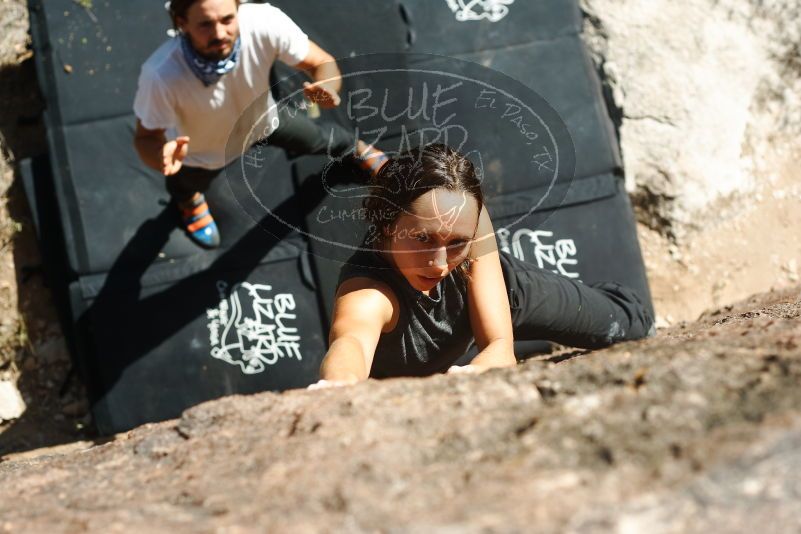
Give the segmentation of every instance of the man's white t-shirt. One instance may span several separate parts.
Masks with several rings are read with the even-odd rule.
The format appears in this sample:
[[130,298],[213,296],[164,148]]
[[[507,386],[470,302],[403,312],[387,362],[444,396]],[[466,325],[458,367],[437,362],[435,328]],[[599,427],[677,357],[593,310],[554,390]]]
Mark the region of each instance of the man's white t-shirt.
[[[237,158],[245,147],[238,147],[246,138],[252,142],[269,135],[279,123],[275,103],[270,91],[270,69],[277,58],[292,66],[305,59],[309,50],[309,38],[290,18],[277,8],[268,4],[242,4],[238,12],[241,46],[236,66],[208,88],[196,77],[184,59],[179,38],[171,38],[156,50],[142,66],[134,106],[135,115],[146,129],[165,129],[168,140],[183,134],[190,137],[189,148],[184,165],[217,170]],[[231,139],[231,147],[225,148]]]

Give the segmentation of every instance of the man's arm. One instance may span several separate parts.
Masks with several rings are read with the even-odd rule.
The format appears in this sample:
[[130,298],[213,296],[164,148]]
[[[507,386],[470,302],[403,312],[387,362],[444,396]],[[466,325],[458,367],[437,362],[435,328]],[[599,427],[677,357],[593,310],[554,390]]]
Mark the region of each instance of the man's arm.
[[310,100],[317,103],[324,108],[329,108],[338,106],[340,102],[339,92],[342,86],[341,73],[333,57],[309,39],[309,51],[306,57],[294,67],[300,70],[306,71],[316,83],[304,82],[304,95]]
[[164,129],[150,130],[141,125],[141,121],[137,118],[134,145],[142,161],[149,167],[167,176],[177,173],[182,166],[182,162],[188,151],[189,136],[181,136],[169,142],[166,138]]

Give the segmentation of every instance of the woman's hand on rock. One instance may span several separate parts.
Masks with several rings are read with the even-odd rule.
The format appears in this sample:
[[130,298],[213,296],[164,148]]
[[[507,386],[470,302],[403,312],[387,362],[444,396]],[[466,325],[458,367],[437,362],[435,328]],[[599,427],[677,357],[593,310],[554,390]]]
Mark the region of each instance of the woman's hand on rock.
[[355,384],[358,380],[354,378],[353,379],[335,380],[330,380],[322,379],[315,383],[310,385],[305,389],[312,390],[331,388],[347,386]]
[[459,366],[455,365],[450,367],[447,372],[449,374],[478,374],[482,373],[488,369],[483,366],[469,364],[467,365]]

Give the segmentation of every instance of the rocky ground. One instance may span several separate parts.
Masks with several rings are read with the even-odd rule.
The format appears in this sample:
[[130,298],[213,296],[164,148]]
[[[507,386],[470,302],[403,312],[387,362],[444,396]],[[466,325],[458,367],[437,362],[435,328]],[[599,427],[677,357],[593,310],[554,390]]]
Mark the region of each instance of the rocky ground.
[[16,165],[23,159],[46,152],[45,133],[41,116],[44,106],[38,88],[28,33],[28,17],[25,0],[0,0],[0,456],[10,451],[19,451],[71,441],[91,435],[91,421],[80,379],[70,373],[69,356],[49,290],[41,273],[41,262],[33,223]]
[[801,265],[801,185],[801,73],[801,6],[796,0],[651,0],[579,0],[584,16],[584,37],[604,85],[608,108],[618,132],[626,175],[626,184],[636,208],[639,234],[649,274],[655,305],[662,325],[696,318],[703,310],[745,298],[751,294],[798,283]]
[[590,353],[571,352],[478,376],[450,376],[370,382],[345,388],[228,398],[194,407],[177,420],[141,427],[102,446],[0,464],[0,527],[10,531],[63,532],[163,531],[176,532],[524,532],[675,532],[742,531],[793,532],[801,528],[801,388],[801,289],[770,293],[707,314],[698,321],[664,330],[655,338]]

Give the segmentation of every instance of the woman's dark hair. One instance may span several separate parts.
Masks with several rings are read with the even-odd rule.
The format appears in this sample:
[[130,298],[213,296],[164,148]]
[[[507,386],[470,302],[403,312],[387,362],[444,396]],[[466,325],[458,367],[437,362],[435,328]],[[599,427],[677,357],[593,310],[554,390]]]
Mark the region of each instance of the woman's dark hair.
[[[185,19],[189,8],[200,0],[170,0],[168,4],[168,11],[172,21],[174,29],[178,30],[178,24],[177,20],[179,17]],[[236,0],[237,8],[240,4],[242,0]]]
[[415,200],[431,190],[442,189],[467,192],[475,198],[480,212],[484,204],[484,199],[480,182],[472,162],[459,152],[444,144],[431,144],[409,150],[389,160],[370,181],[369,194],[363,202],[368,220],[373,226],[372,230],[377,238],[381,238],[389,233],[394,222],[404,213],[408,213]]
[[369,195],[364,200],[367,218],[382,235],[386,233],[399,216],[408,212],[416,199],[434,189],[444,189],[452,191],[463,191],[472,195],[477,201],[479,212],[484,203],[482,190],[472,162],[457,151],[444,144],[429,144],[400,154],[388,161],[370,181]]

